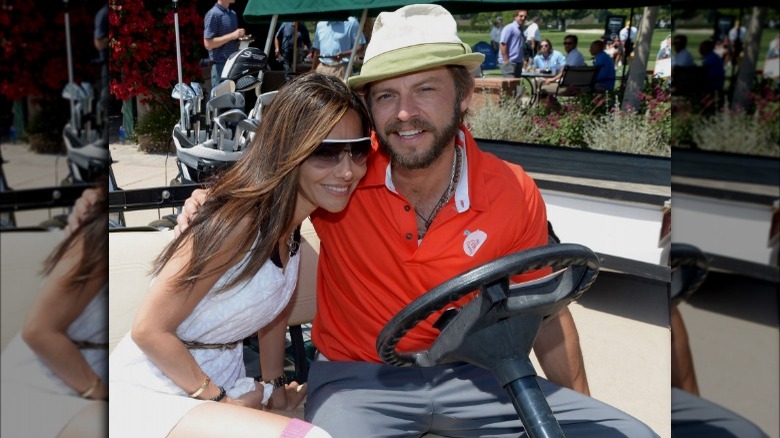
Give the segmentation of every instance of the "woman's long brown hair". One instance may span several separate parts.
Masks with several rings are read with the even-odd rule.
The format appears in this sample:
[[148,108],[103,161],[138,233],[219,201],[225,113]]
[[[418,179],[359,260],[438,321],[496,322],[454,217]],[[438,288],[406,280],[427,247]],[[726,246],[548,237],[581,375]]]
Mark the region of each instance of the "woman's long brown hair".
[[[249,250],[257,238],[257,242],[243,269],[219,290],[228,290],[256,274],[269,258],[291,223],[299,187],[299,168],[349,109],[355,111],[361,119],[365,136],[370,132],[370,117],[359,95],[349,89],[340,78],[316,73],[306,73],[285,84],[264,111],[254,139],[241,158],[219,178],[211,190],[206,201],[187,229],[169,244],[155,261],[153,273],[157,274],[182,246],[191,241],[192,252],[183,269],[173,277],[173,287],[179,290],[189,290],[196,280],[233,265]],[[249,229],[240,236],[240,243],[232,248],[222,247],[229,234],[235,231],[246,216],[252,218]],[[220,250],[232,251],[227,262],[207,272],[203,272],[211,257]]]
[[89,207],[80,226],[61,242],[49,255],[43,264],[42,275],[47,276],[53,271],[55,267],[68,251],[80,244],[82,254],[78,263],[67,275],[64,284],[69,288],[83,285],[88,280],[95,275],[108,277],[108,218],[107,183],[101,179],[96,186],[99,191],[99,200]]

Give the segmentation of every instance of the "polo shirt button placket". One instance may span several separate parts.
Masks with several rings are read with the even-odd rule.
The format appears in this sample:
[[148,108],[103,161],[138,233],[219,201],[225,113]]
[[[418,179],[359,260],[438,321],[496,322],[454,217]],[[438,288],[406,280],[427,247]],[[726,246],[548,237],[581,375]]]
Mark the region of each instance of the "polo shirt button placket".
[[406,236],[407,240],[411,240],[413,237],[414,236],[410,233],[407,233]]
[[405,205],[404,208],[405,211],[408,212],[412,209],[411,208],[409,205]]

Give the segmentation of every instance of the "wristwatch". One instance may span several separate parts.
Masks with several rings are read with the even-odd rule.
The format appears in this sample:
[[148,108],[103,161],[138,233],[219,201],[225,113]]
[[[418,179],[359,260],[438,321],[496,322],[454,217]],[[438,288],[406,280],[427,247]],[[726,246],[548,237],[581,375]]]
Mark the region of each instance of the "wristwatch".
[[285,377],[284,374],[269,381],[265,381],[264,379],[261,383],[271,385],[274,391],[280,387],[284,387],[287,382]]

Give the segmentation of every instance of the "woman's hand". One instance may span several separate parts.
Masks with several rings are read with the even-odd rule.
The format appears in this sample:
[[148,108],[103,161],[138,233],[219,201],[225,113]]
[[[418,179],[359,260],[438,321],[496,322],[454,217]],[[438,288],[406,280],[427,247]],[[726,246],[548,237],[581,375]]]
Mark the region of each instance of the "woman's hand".
[[174,228],[175,236],[178,236],[187,229],[197,213],[199,209],[205,202],[209,191],[205,189],[197,189],[192,192],[190,197],[186,200],[181,212],[177,217],[177,224]]
[[306,387],[305,383],[300,385],[296,382],[291,382],[283,388],[277,388],[272,394],[268,402],[265,406],[265,410],[293,410],[302,402],[306,395]]
[[256,409],[262,409],[263,407],[262,403],[264,387],[261,382],[255,382],[255,389],[236,398],[232,398],[227,396],[220,402]]
[[68,216],[67,220],[67,224],[64,230],[66,236],[68,236],[76,231],[80,227],[82,223],[89,219],[93,206],[99,202],[105,202],[104,196],[98,188],[88,188],[83,191],[81,196],[76,201],[71,212]]

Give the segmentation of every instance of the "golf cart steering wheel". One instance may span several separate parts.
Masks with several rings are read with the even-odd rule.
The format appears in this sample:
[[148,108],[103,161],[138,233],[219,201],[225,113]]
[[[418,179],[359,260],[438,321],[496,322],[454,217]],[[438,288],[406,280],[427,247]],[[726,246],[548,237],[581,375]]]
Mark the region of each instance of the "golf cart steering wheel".
[[[541,323],[543,319],[556,313],[589,288],[597,276],[599,265],[597,256],[588,248],[578,244],[553,244],[514,253],[481,265],[443,283],[413,301],[393,317],[379,333],[376,344],[378,355],[386,363],[397,366],[412,365],[427,367],[462,361],[493,371],[501,386],[508,392],[529,437],[562,437],[563,433],[548,404],[536,380],[536,373],[530,360],[529,355]],[[435,312],[473,292],[478,291],[472,300],[459,309],[447,309],[433,325],[441,332],[428,349],[414,352],[401,352],[396,349],[399,342],[408,332]],[[510,286],[510,277],[548,267],[555,272],[542,278]]]
[[[388,322],[378,336],[376,345],[379,356],[385,363],[400,366],[413,364],[419,366],[433,366],[451,362],[445,359],[461,344],[452,337],[463,335],[491,312],[496,313],[499,318],[505,318],[511,314],[542,312],[542,318],[551,315],[587,290],[595,279],[598,271],[598,258],[589,248],[575,244],[554,244],[513,253],[474,268],[439,285],[410,303]],[[475,290],[481,291],[473,300],[454,315],[445,313],[435,326],[442,332],[429,349],[415,352],[400,352],[396,350],[397,343],[414,327],[433,313],[458,300]],[[509,277],[545,268],[550,267],[554,269],[567,268],[543,279],[521,284],[517,287],[509,288]],[[544,293],[526,294],[527,288]]]

